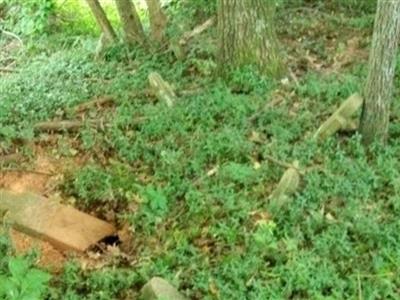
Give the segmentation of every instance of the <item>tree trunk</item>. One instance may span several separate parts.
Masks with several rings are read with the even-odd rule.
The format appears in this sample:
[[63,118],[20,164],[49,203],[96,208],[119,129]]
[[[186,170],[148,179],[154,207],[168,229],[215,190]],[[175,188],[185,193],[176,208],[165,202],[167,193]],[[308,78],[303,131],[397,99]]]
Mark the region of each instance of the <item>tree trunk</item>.
[[105,37],[108,41],[116,41],[117,39],[115,32],[106,15],[98,0],[86,0],[86,1],[92,12],[95,18],[98,25],[103,33]]
[[163,11],[159,0],[146,0],[147,5],[148,7],[150,23],[151,35],[153,40],[159,43],[162,43],[165,37],[165,31],[167,23],[167,18]]
[[393,83],[396,61],[396,56],[398,45],[400,29],[400,1],[379,0],[375,21],[372,43],[369,60],[369,70],[363,93],[364,98],[364,102],[360,126],[360,130],[364,144],[368,145],[375,141],[383,143],[387,140]]
[[279,44],[275,29],[274,20],[276,5],[275,0],[219,0],[218,10],[218,14],[219,52],[219,62],[221,70],[227,66],[239,67],[244,65],[253,64],[257,65],[263,73],[266,73],[275,77],[280,75],[283,69],[281,56],[279,50]]
[[124,32],[125,38],[126,43],[131,44],[138,44],[143,45],[146,43],[146,39],[142,25],[139,17],[137,13],[135,5],[129,0],[115,0],[117,8],[121,21]]

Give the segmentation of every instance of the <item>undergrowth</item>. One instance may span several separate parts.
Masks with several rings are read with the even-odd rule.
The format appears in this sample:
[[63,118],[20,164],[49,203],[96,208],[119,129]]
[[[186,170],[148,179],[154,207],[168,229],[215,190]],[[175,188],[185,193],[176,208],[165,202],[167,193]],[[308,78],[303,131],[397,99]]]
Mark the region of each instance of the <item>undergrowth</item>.
[[[134,296],[146,281],[156,275],[166,278],[192,299],[399,299],[399,194],[400,190],[398,153],[400,145],[395,138],[384,148],[377,147],[366,153],[358,135],[338,135],[319,145],[311,137],[320,124],[348,96],[360,90],[365,71],[365,64],[353,66],[338,73],[326,74],[313,70],[306,70],[298,82],[272,81],[259,75],[251,68],[239,70],[224,81],[213,75],[211,50],[204,59],[198,60],[195,50],[186,62],[175,61],[171,53],[148,55],[119,46],[109,49],[102,61],[93,61],[94,40],[86,38],[55,52],[23,58],[18,73],[6,75],[0,83],[0,146],[3,153],[12,152],[16,139],[46,141],[32,130],[35,122],[54,119],[74,119],[73,107],[96,96],[111,95],[116,99],[115,107],[89,112],[88,118],[101,119],[105,125],[101,129],[88,124],[75,136],[64,134],[63,141],[54,145],[53,152],[60,158],[88,154],[85,165],[66,174],[60,190],[80,208],[103,217],[113,210],[116,224],[128,224],[134,233],[128,259],[118,259],[99,270],[84,270],[72,261],[59,276],[49,277],[32,264],[32,258],[12,257],[9,244],[0,240],[0,280],[21,290],[24,280],[36,281],[36,293],[45,293],[49,299],[124,299]],[[283,208],[269,205],[268,197],[284,171],[281,167],[268,161],[268,155],[287,162],[298,159],[302,167],[314,167],[302,177],[302,187]],[[172,109],[146,93],[148,73],[156,70],[180,92],[185,91]],[[369,6],[351,1],[345,7],[359,9],[358,4],[368,10]],[[399,127],[394,123],[390,131],[395,135]],[[397,105],[392,116],[398,118]]]

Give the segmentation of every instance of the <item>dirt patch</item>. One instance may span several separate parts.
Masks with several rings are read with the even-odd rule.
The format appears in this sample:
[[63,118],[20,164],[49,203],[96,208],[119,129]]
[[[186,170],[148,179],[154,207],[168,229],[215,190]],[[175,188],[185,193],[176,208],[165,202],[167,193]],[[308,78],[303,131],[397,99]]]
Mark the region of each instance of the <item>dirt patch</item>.
[[[44,149],[39,147],[35,149],[36,155],[36,159],[28,166],[18,167],[14,169],[0,170],[0,189],[5,189],[12,192],[19,193],[34,193],[49,198],[58,198],[57,188],[63,179],[64,173],[86,163],[86,158],[77,156],[69,158],[57,159],[46,153]],[[50,272],[57,273],[61,272],[68,258],[67,252],[58,250],[49,243],[35,238],[15,230],[10,230],[10,237],[14,248],[17,254],[22,255],[30,252],[34,250],[38,250],[39,256],[36,265],[48,269]],[[76,254],[75,258],[79,261],[83,268],[89,269],[93,268],[95,269],[110,264],[117,259],[126,259],[124,255],[117,246],[110,246],[104,245],[100,252],[91,252]]]
[[347,40],[342,49],[336,51],[336,55],[334,55],[333,59],[333,63],[331,67],[332,71],[337,72],[341,71],[341,69],[346,67],[355,63],[359,63],[363,61],[367,61],[368,57],[368,50],[362,46],[362,39],[359,37],[354,37]]
[[14,192],[20,193],[28,191],[33,192],[40,194],[45,193],[46,189],[46,185],[49,176],[40,174],[20,172],[8,172],[0,174],[0,187],[7,189]]
[[20,193],[25,192],[32,192],[43,195],[48,194],[49,190],[54,186],[54,182],[58,177],[51,174],[55,174],[56,168],[54,162],[49,157],[43,156],[38,156],[33,165],[31,169],[27,170],[21,168],[21,170],[17,169],[13,170],[0,171],[0,188],[7,189],[11,191]]
[[[57,176],[52,176],[56,171],[55,163],[52,159],[46,156],[38,156],[31,168],[32,171],[14,170],[0,171],[0,188],[6,189],[17,193],[30,192],[42,195],[48,195],[53,189],[57,180]],[[60,272],[66,260],[64,254],[54,248],[51,244],[31,237],[15,230],[10,230],[10,236],[14,247],[17,254],[25,254],[35,249],[39,250],[40,255],[36,265],[49,269],[52,272]]]
[[39,251],[39,257],[37,261],[37,265],[47,269],[51,272],[58,273],[62,271],[65,262],[67,258],[64,254],[57,250],[50,244],[46,242],[41,241],[19,232],[12,229],[10,231],[10,237],[12,241],[16,254],[21,255],[26,254],[35,249]]

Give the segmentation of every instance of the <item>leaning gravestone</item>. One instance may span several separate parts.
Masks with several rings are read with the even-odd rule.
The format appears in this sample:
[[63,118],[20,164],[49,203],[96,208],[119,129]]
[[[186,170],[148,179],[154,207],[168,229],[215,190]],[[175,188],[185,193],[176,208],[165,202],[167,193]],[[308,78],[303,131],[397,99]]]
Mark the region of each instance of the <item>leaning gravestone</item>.
[[283,175],[280,180],[277,186],[273,192],[270,196],[271,202],[279,206],[283,205],[286,201],[290,195],[294,194],[298,188],[300,183],[299,163],[297,160],[293,162],[292,167],[288,168]]
[[339,130],[347,127],[353,122],[351,118],[354,113],[362,106],[363,102],[362,97],[358,94],[353,94],[345,101],[341,105],[318,129],[314,136],[317,140],[321,140],[325,139],[334,134]]
[[169,83],[164,80],[163,79],[159,73],[155,72],[151,72],[148,76],[149,83],[152,90],[155,95],[158,99],[160,101],[164,101],[167,105],[168,107],[172,107],[176,101],[177,97],[174,91]]

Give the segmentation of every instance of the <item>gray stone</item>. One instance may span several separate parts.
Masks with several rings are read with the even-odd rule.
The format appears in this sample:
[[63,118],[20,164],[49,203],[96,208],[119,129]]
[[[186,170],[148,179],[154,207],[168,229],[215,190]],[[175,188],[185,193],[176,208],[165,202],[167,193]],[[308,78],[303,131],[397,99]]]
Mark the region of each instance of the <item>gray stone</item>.
[[144,300],[188,300],[178,292],[178,290],[165,280],[159,277],[154,277],[146,284],[145,284],[141,291],[141,299]]

